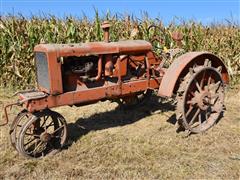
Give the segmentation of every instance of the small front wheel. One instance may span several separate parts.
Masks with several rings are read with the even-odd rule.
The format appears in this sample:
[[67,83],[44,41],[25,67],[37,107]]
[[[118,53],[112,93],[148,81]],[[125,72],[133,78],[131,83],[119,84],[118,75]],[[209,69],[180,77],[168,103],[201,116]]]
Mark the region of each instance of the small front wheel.
[[21,111],[14,119],[10,127],[10,131],[9,132],[10,136],[10,140],[12,145],[16,150],[17,148],[17,146],[16,146],[20,132],[22,127],[30,118],[31,114],[25,109]]
[[37,158],[43,156],[44,156],[50,153],[54,153],[58,151],[62,148],[66,141],[67,135],[67,125],[65,119],[59,113],[49,110],[43,110],[45,111],[38,112],[33,114],[29,121],[24,124],[19,135],[17,146],[18,151],[23,155],[27,157]]

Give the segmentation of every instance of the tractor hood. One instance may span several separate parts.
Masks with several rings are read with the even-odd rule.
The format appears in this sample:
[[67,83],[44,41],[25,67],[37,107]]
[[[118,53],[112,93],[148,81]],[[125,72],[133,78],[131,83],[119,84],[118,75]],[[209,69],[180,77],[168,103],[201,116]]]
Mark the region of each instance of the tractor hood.
[[75,56],[86,56],[90,55],[109,54],[130,54],[135,53],[133,54],[145,53],[151,50],[152,49],[152,45],[148,42],[143,40],[127,40],[123,41],[106,43],[108,42],[91,42],[87,43],[69,44],[40,44],[36,46],[35,45],[34,51],[37,52],[48,52],[46,53],[56,52],[58,57]]

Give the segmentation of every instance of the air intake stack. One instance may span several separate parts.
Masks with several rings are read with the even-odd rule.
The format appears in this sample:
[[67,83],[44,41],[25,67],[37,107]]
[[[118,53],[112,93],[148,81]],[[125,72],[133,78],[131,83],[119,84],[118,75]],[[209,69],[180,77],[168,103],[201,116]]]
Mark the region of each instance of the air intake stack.
[[101,26],[104,32],[104,41],[108,43],[109,41],[109,30],[111,26],[108,21],[104,21],[102,24],[102,26]]

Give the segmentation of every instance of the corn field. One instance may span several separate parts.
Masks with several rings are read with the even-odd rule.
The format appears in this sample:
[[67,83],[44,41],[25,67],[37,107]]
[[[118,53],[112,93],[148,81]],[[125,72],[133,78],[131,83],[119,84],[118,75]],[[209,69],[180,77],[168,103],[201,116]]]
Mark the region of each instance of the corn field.
[[[95,18],[91,20],[85,16],[81,18],[77,18],[69,16],[61,19],[54,16],[48,15],[44,17],[38,16],[33,16],[29,18],[20,15],[16,16],[10,16],[1,17],[0,22],[0,87],[9,87],[19,89],[25,89],[35,86],[35,79],[34,56],[33,49],[36,44],[43,43],[73,43],[95,41],[101,41],[103,36],[101,28],[101,23],[105,20],[109,20],[112,26],[110,30],[110,37],[111,41],[116,41],[122,39],[142,39],[149,40],[154,35],[159,37],[162,41],[158,45],[160,48],[165,49],[175,48],[177,46],[171,36],[173,32],[180,32],[183,34],[182,47],[185,51],[208,51],[217,55],[223,59],[231,76],[231,83],[235,84],[240,82],[240,27],[238,23],[228,22],[221,24],[215,23],[207,26],[191,21],[181,21],[181,23],[171,23],[164,27],[162,20],[149,18],[147,15],[140,19],[129,16],[110,15],[108,14],[104,17],[100,17],[96,10]],[[159,32],[148,31],[148,27],[153,24],[158,26]]]

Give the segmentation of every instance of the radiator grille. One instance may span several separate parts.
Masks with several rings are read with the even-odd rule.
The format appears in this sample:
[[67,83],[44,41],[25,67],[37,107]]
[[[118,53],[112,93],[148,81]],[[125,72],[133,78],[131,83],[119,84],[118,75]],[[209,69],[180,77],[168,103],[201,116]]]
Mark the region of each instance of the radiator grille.
[[49,92],[50,90],[50,86],[48,70],[48,63],[47,58],[45,53],[41,52],[36,52],[35,55],[35,60],[37,72],[37,81],[39,86],[44,88],[48,90]]

